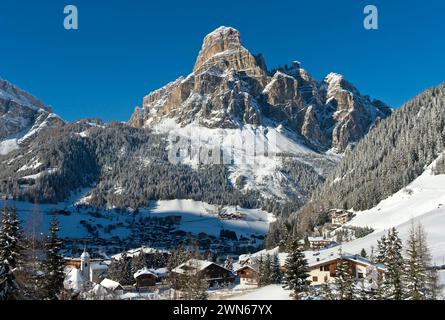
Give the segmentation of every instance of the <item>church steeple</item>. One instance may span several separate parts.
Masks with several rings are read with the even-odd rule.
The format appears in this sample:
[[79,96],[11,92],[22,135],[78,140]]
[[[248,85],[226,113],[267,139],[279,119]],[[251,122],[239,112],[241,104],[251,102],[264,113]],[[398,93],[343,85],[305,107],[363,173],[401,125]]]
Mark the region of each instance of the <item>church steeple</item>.
[[81,256],[81,269],[80,267],[81,273],[85,281],[89,281],[90,279],[90,270],[91,258],[89,254],[86,250],[86,246],[85,245],[84,250]]

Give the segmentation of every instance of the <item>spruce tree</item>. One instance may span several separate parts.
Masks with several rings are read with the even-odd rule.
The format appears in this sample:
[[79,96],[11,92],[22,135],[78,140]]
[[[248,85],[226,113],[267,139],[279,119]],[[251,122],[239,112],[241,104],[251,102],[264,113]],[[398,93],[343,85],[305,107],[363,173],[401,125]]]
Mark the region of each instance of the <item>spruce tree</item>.
[[341,256],[337,263],[336,268],[336,272],[335,285],[337,292],[338,299],[343,300],[353,300],[354,296],[354,280],[350,268],[348,261]]
[[23,248],[21,244],[22,238],[20,224],[20,222],[17,216],[17,210],[5,207],[2,211],[2,219],[0,231],[0,300],[15,300],[21,298],[21,292],[15,274],[21,268]]
[[431,265],[431,256],[427,244],[425,231],[420,224],[416,226],[413,224],[410,230],[409,237],[406,244],[406,257],[405,272],[404,276],[406,285],[406,299],[416,300],[435,299],[437,292],[437,277]]
[[63,241],[57,237],[60,230],[57,219],[53,218],[50,223],[49,232],[45,243],[46,259],[43,264],[44,277],[42,286],[44,295],[46,299],[57,300],[63,288],[64,276],[64,269],[65,265],[64,260],[60,253],[63,245]]
[[272,260],[271,269],[271,278],[270,283],[275,284],[277,284],[281,282],[282,278],[282,274],[280,268],[280,264],[279,257],[277,253],[276,252],[273,256]]
[[388,231],[387,237],[383,236],[380,243],[378,245],[379,252],[378,253],[378,262],[383,264],[386,269],[383,286],[384,298],[392,300],[399,300],[403,299],[404,292],[403,281],[404,260],[402,254],[402,242],[396,229],[393,228]]
[[259,277],[258,284],[261,288],[270,284],[271,274],[271,260],[269,254],[264,257],[265,256],[261,255],[258,259],[259,269],[259,273],[258,277]]
[[293,242],[291,246],[291,250],[286,260],[285,265],[286,270],[284,274],[283,283],[285,289],[293,290],[294,294],[294,298],[297,300],[301,299],[303,294],[307,293],[309,290],[310,281],[308,280],[309,274],[308,262],[296,239]]

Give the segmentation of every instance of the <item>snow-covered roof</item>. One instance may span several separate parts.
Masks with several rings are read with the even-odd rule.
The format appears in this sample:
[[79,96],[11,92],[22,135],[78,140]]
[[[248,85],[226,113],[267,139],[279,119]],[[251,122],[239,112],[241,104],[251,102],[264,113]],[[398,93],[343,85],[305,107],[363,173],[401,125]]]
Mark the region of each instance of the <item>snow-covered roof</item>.
[[144,269],[141,269],[134,273],[134,277],[135,279],[142,275],[151,275],[156,277],[158,276],[154,273],[156,272],[147,268],[142,268]]
[[125,253],[127,257],[136,257],[140,255],[141,253],[145,254],[162,253],[170,253],[170,252],[166,250],[158,249],[147,247],[139,247],[141,248],[132,249],[112,256],[112,259],[119,260],[120,260]]
[[241,262],[249,260],[247,259],[252,259],[252,260],[266,257],[267,255],[272,256],[279,253],[279,247],[278,247],[268,250],[265,249],[252,254],[244,254],[239,256],[239,261]]
[[100,284],[100,285],[109,290],[114,291],[122,287],[119,283],[110,279],[106,278]]
[[256,263],[261,257],[264,258],[268,255],[272,257],[277,253],[280,265],[280,266],[284,266],[286,260],[288,255],[287,253],[280,253],[279,251],[279,247],[278,247],[268,250],[265,249],[252,254],[248,254],[240,255],[238,261],[238,263],[234,264],[235,269],[236,269],[236,267],[240,268],[244,265],[249,261],[251,262],[249,263]]
[[236,272],[238,272],[246,268],[247,268],[254,270],[252,271],[259,272],[259,267],[260,267],[258,263],[254,263],[252,264],[248,264],[239,266],[235,271]]
[[[188,271],[193,270],[194,272],[198,272],[203,270],[215,263],[214,263],[210,261],[194,259],[191,259],[172,270],[174,273],[183,274],[187,272]],[[219,266],[223,269],[225,267]]]
[[106,296],[108,293],[106,288],[100,284],[96,284],[91,291],[91,292],[97,296]]

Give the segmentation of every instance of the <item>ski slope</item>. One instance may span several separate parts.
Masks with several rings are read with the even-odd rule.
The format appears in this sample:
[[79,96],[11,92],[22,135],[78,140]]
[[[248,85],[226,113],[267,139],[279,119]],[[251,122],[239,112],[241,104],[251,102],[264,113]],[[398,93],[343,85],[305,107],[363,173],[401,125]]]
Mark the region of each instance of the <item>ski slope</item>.
[[375,207],[369,210],[359,212],[355,212],[356,216],[347,224],[352,226],[367,227],[371,227],[376,231],[371,234],[363,238],[357,239],[349,243],[343,244],[343,250],[353,253],[359,253],[362,248],[366,249],[369,254],[372,246],[376,246],[377,241],[389,228],[396,227],[403,241],[407,240],[412,223],[421,223],[425,229],[431,253],[433,257],[433,262],[437,265],[445,265],[445,175],[432,175],[432,168],[435,162],[426,169],[424,173],[409,185],[392,196],[382,201]]

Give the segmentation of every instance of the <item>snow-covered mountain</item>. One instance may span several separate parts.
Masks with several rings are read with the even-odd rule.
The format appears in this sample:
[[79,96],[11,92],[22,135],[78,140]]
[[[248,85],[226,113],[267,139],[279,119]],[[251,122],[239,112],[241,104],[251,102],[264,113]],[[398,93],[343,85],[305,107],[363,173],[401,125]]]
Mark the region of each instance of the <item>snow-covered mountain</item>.
[[178,127],[184,127],[191,124],[196,127],[231,129],[242,128],[246,125],[270,127],[282,126],[300,136],[306,144],[316,150],[325,151],[332,148],[341,154],[349,144],[358,142],[378,120],[386,117],[391,113],[391,109],[381,101],[371,100],[368,96],[364,96],[340,74],[331,73],[322,81],[316,81],[298,62],[269,71],[262,55],[252,55],[242,44],[239,31],[229,27],[220,27],[206,36],[192,73],[186,77],[182,77],[160,89],[151,93],[144,98],[142,108],[137,108],[130,121],[132,126],[155,128],[167,119],[173,119]]
[[64,124],[63,120],[58,116],[52,112],[50,108],[46,106],[39,100],[30,94],[24,91],[5,80],[0,79],[0,155],[4,155],[26,143],[33,139],[40,131],[59,126]]

